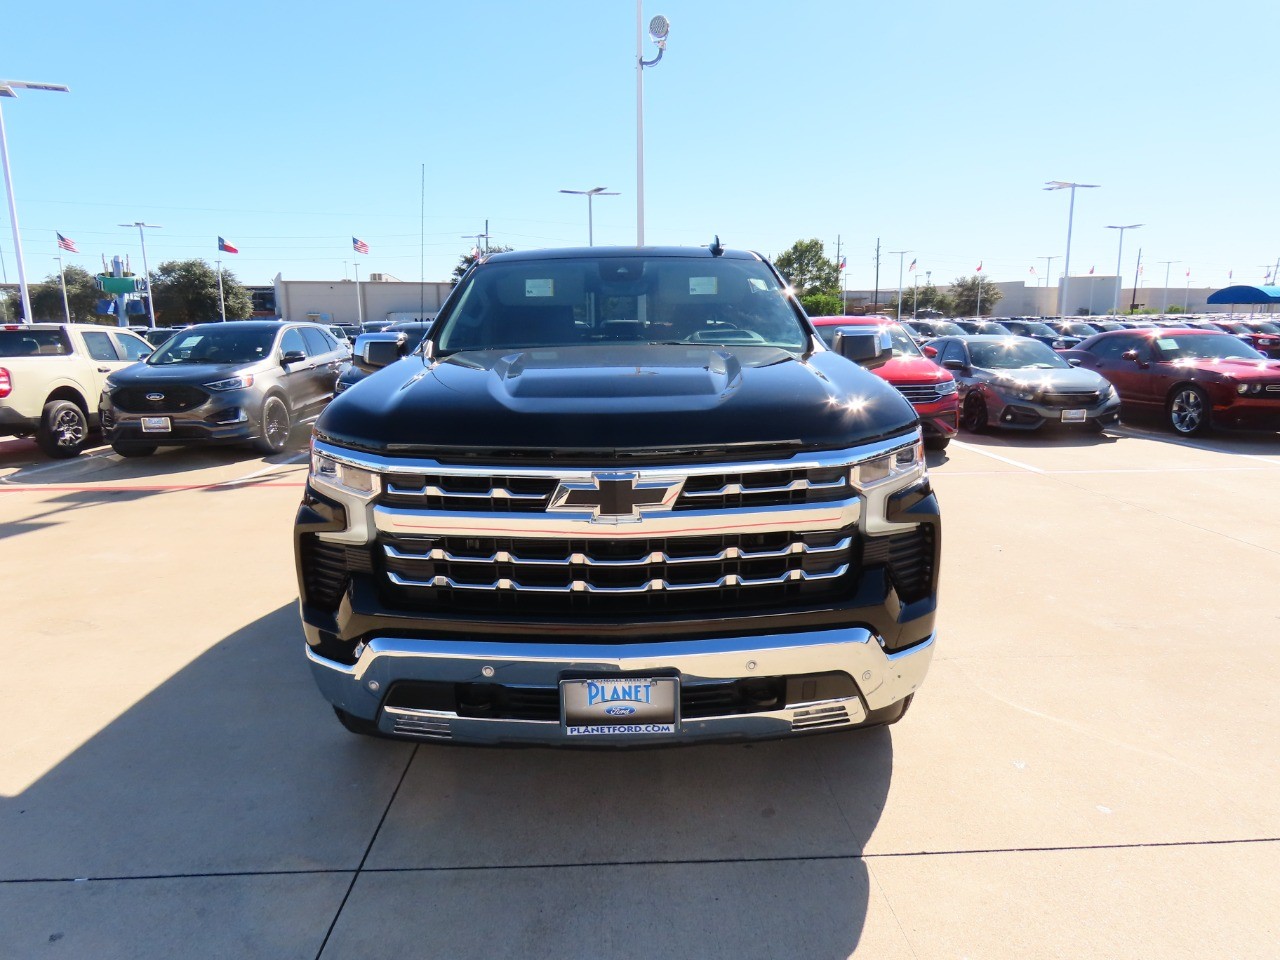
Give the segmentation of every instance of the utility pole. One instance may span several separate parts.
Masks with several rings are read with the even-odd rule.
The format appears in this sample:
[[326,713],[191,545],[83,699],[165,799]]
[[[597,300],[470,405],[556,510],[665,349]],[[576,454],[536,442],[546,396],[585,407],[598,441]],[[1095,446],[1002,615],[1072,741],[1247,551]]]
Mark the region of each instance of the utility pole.
[[1047,256],[1037,258],[1046,260],[1045,286],[1048,287],[1051,276],[1051,266],[1052,260],[1061,258],[1062,257],[1054,255],[1056,256]]
[[890,251],[890,253],[895,253],[899,255],[900,259],[897,310],[897,320],[901,321],[901,299],[903,288],[903,268],[905,253],[912,251],[906,250]]
[[1170,270],[1172,263],[1176,263],[1181,261],[1161,261],[1166,267],[1166,274],[1162,300],[1161,319],[1165,318],[1168,304],[1168,289]]
[[875,283],[873,297],[873,313],[878,312],[878,297],[880,266],[881,259],[880,254],[880,237],[877,238],[875,257]]
[[836,260],[838,272],[838,283],[841,293],[841,315],[845,315],[846,309],[844,291],[844,270],[841,261],[841,237],[838,233],[837,238],[837,243]]

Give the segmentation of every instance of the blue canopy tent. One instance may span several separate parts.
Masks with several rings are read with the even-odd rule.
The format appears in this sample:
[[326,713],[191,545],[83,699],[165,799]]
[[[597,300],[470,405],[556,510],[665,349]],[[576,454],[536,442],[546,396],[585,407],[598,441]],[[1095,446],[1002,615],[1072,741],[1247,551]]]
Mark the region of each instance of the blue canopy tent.
[[1234,312],[1234,306],[1247,304],[1253,306],[1261,304],[1269,305],[1280,304],[1280,287],[1272,286],[1235,285],[1215,292],[1208,297],[1207,304],[1212,305],[1229,304]]

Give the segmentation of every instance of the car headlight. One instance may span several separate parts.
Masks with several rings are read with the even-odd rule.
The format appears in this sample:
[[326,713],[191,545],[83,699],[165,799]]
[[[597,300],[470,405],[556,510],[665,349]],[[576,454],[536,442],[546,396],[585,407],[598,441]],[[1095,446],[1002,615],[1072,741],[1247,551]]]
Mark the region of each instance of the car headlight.
[[310,468],[308,479],[313,483],[354,494],[362,498],[368,498],[377,493],[380,487],[380,479],[378,474],[363,468],[357,467],[321,453],[312,449]]
[[856,464],[852,469],[851,479],[856,488],[863,489],[891,479],[912,478],[923,475],[925,461],[923,439],[917,439],[914,443],[895,452]]
[[1009,395],[1016,399],[1026,401],[1033,401],[1036,397],[1036,391],[1024,388],[1006,388]]
[[936,391],[939,396],[946,396],[957,392],[957,384],[952,378],[951,380],[941,381],[936,384]]
[[206,388],[217,391],[224,391],[247,388],[253,385],[255,377],[251,374],[243,374],[237,376],[204,384]]
[[1120,398],[1118,392],[1113,384],[1108,384],[1104,395],[1104,399],[1108,400]]
[[1262,392],[1263,386],[1261,383],[1241,383],[1237,385],[1237,392],[1241,395],[1255,395]]

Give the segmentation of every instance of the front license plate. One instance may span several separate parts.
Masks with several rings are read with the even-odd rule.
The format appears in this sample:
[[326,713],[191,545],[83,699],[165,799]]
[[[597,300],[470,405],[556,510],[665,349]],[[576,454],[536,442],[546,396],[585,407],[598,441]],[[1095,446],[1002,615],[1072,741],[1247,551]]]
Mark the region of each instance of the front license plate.
[[1077,409],[1075,410],[1063,410],[1061,416],[1062,422],[1069,423],[1078,423],[1087,421],[1087,411],[1083,409]]
[[678,696],[678,679],[669,678],[630,678],[567,680],[560,682],[562,713],[567,734],[571,736],[664,734],[675,733]]
[[171,421],[169,417],[143,417],[141,421],[142,427],[142,431],[148,433],[167,433],[171,431]]

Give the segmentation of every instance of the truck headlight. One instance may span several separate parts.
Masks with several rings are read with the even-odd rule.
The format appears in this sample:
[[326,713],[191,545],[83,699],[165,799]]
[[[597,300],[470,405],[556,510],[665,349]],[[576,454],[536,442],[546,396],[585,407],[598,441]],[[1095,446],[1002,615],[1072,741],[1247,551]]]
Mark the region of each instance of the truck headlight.
[[311,456],[309,479],[312,483],[348,492],[363,498],[370,498],[380,490],[380,479],[377,474],[369,470],[351,465],[313,450]]
[[918,433],[913,442],[891,453],[853,465],[851,469],[851,480],[863,499],[861,526],[867,535],[882,535],[898,533],[914,528],[916,524],[891,521],[887,516],[889,498],[904,488],[920,482],[926,475],[925,453],[923,440]]
[[917,439],[914,443],[895,452],[860,463],[854,466],[851,479],[856,487],[863,489],[891,479],[898,479],[923,473],[925,461],[923,439]]
[[939,397],[953,394],[957,392],[957,387],[956,383],[953,379],[940,382],[936,384],[936,392]]

